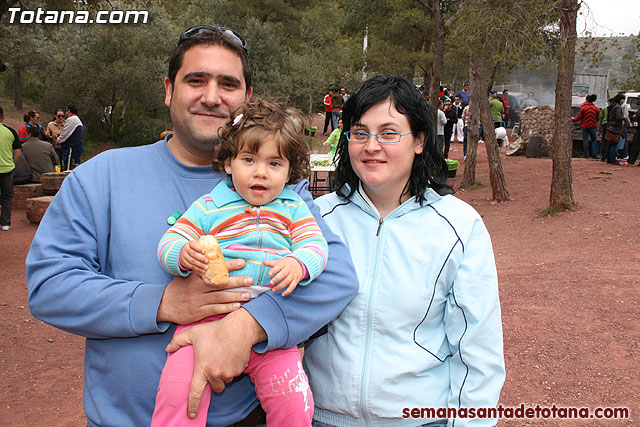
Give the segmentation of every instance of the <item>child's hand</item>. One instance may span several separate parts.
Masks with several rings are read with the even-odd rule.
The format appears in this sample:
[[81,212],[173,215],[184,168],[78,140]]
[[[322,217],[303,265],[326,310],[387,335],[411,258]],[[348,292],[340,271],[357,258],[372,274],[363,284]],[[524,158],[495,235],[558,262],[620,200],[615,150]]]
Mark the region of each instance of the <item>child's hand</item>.
[[264,265],[271,268],[269,274],[272,278],[269,284],[274,285],[271,291],[277,292],[287,287],[287,288],[282,294],[283,297],[288,295],[292,292],[303,277],[303,268],[299,261],[292,257],[284,257],[278,260],[270,260],[264,261]]
[[188,244],[184,245],[180,252],[179,257],[180,266],[184,269],[197,271],[200,273],[204,273],[207,267],[208,259],[204,254],[204,250],[200,244],[196,240],[191,240]]

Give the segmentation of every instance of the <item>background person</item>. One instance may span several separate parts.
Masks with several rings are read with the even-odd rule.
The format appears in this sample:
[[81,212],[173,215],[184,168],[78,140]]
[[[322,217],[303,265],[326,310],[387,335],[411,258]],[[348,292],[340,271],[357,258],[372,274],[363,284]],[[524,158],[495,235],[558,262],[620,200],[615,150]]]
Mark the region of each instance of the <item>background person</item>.
[[1,209],[0,216],[0,228],[4,231],[9,231],[11,223],[12,204],[13,196],[13,176],[15,167],[18,162],[20,155],[20,141],[16,131],[3,123],[5,118],[3,109],[0,106],[0,205]]
[[622,134],[623,114],[622,115],[621,105],[624,101],[624,95],[620,93],[613,98],[613,101],[607,110],[607,134],[617,136],[618,140],[614,141],[608,140],[609,143],[607,157],[607,163],[616,165],[620,165],[617,159],[618,151],[618,142]]
[[[505,378],[502,329],[496,268],[490,238],[479,214],[467,204],[454,197],[446,183],[447,167],[441,154],[435,147],[433,122],[413,84],[404,78],[378,76],[364,83],[346,104],[343,114],[345,136],[339,143],[336,176],[339,191],[316,199],[326,221],[348,246],[357,271],[360,285],[358,294],[337,319],[328,325],[328,332],[307,344],[304,358],[316,405],[314,426],[343,426],[368,425],[447,426],[447,420],[420,419],[412,420],[401,419],[405,407],[458,408],[495,407]],[[497,420],[475,419],[464,425],[493,425]]]
[[332,97],[332,129],[334,130],[338,128],[338,120],[340,119],[342,114],[343,98],[341,94],[334,90]]
[[61,145],[57,140],[63,129],[65,121],[65,117],[63,109],[58,109],[55,113],[53,120],[47,124],[47,132],[51,139],[52,144],[59,159],[63,158],[62,157],[62,152]]
[[613,103],[613,98],[609,98],[607,102],[607,106],[601,108],[598,121],[598,134],[601,138],[600,154],[600,158],[601,162],[607,161],[609,146],[609,144],[605,137],[606,136],[607,120],[608,110],[609,106]]
[[27,129],[30,137],[26,142],[22,144],[22,153],[28,164],[31,171],[31,182],[36,183],[40,183],[42,174],[55,171],[55,167],[59,161],[58,157],[51,143],[39,139],[39,130],[35,127],[31,127]]
[[333,90],[334,89],[330,88],[324,98],[323,103],[325,111],[325,120],[323,130],[323,135],[327,136],[327,130],[330,123],[331,123],[331,129],[334,131],[335,127],[332,120],[332,111],[333,107],[332,106]]
[[444,158],[448,158],[452,136],[454,131],[454,127],[457,122],[457,114],[452,106],[452,102],[447,98],[444,102],[444,107],[443,111],[445,115],[446,119],[446,123],[444,127]]
[[436,119],[436,148],[439,153],[444,154],[444,146],[445,142],[444,140],[445,130],[445,126],[447,123],[447,118],[443,110],[444,104],[442,100],[438,100],[438,107]]
[[[600,155],[600,145],[597,140],[597,129],[600,113],[600,109],[593,104],[597,98],[597,95],[593,94],[587,96],[585,102],[581,105],[580,109],[576,117],[572,118],[572,122],[580,122],[580,126],[583,138],[583,149],[584,157],[597,159]],[[589,141],[591,141],[591,157],[590,154],[590,150]]]
[[60,145],[62,152],[62,161],[64,170],[70,170],[74,166],[79,165],[84,145],[84,128],[82,122],[78,116],[78,108],[75,104],[70,104],[66,111],[67,118],[64,124],[62,133],[58,136],[57,140]]
[[335,155],[338,142],[342,133],[343,124],[342,119],[338,119],[338,127],[332,131],[328,138],[323,142],[323,146],[329,145],[330,149],[331,162],[335,159]]
[[25,114],[23,118],[25,123],[18,131],[18,135],[21,143],[24,143],[29,137],[27,130],[30,127],[36,127],[39,131],[39,138],[46,141],[50,138],[40,123],[40,114],[35,110],[30,110]]
[[[325,270],[311,286],[300,287],[285,299],[270,291],[250,300],[247,292],[214,291],[196,275],[176,278],[161,268],[156,256],[157,244],[170,222],[176,220],[192,202],[226,178],[211,169],[212,153],[220,128],[252,94],[248,48],[242,36],[231,29],[201,25],[184,30],[171,57],[165,82],[165,104],[169,107],[174,133],[153,144],[105,151],[79,166],[66,178],[36,232],[26,262],[30,310],[34,316],[67,331],[87,338],[85,347],[84,404],[88,426],[150,426],[160,374],[167,357],[166,349],[176,350],[182,345],[193,344],[195,364],[189,398],[189,410],[197,413],[200,397],[208,382],[214,391],[207,418],[207,425],[232,425],[246,418],[258,405],[253,384],[243,372],[252,349],[258,352],[297,345],[339,314],[356,292],[357,279],[345,245],[327,228],[307,189],[307,180],[291,187],[308,204],[329,245],[329,258]],[[198,325],[172,338],[176,324],[190,324],[216,314],[230,313],[221,320]],[[228,283],[213,289],[224,289],[251,285],[251,277],[231,277]],[[226,262],[232,272],[245,266],[244,260]]]

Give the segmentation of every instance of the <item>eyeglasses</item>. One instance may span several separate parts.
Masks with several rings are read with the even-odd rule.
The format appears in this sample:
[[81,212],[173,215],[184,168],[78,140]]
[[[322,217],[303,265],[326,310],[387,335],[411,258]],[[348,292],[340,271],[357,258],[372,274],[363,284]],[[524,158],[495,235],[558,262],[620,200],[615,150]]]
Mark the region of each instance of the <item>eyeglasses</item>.
[[58,118],[64,118],[64,115],[57,115]]
[[205,32],[209,31],[216,32],[220,32],[227,36],[234,42],[240,45],[240,46],[245,52],[248,56],[248,45],[246,41],[240,34],[233,30],[228,28],[224,27],[205,25],[196,25],[185,30],[181,35],[178,42],[178,46],[193,36]]
[[368,142],[370,136],[375,136],[377,141],[384,144],[395,143],[400,142],[402,136],[404,136],[414,133],[410,132],[403,134],[396,132],[383,132],[372,134],[366,132],[358,131],[348,131],[343,133],[349,142],[360,143],[364,143]]

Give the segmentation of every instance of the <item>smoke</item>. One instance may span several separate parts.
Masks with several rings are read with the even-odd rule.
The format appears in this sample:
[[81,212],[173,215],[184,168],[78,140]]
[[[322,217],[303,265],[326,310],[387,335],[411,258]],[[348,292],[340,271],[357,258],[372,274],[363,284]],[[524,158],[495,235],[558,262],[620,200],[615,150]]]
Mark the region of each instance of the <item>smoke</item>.
[[510,71],[508,75],[502,76],[496,80],[503,84],[494,85],[494,89],[498,90],[499,92],[503,89],[508,89],[511,95],[516,96],[521,101],[527,97],[528,93],[533,93],[533,98],[537,100],[539,105],[555,105],[555,90],[557,74],[555,67],[551,66],[541,66],[540,68],[532,69],[521,67]]

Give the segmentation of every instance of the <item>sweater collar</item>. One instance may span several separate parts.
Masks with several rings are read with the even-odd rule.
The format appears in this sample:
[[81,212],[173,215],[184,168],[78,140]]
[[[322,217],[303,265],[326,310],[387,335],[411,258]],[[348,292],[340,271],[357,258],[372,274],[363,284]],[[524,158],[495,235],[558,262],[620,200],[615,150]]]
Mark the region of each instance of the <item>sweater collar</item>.
[[[233,185],[232,181],[230,179],[226,179],[218,184],[211,193],[212,198],[216,204],[221,207],[230,204],[244,201],[241,195],[232,189]],[[286,185],[277,198],[278,199],[283,199],[289,201],[297,201],[297,194],[292,189],[287,186]]]
[[[417,201],[416,196],[412,197],[397,207],[385,217],[385,220],[392,218],[401,216],[407,213],[425,206],[433,204],[443,198],[443,196],[441,196],[431,188],[427,188],[425,195],[426,200],[422,206]],[[359,183],[358,188],[351,198],[352,201],[362,209],[368,212],[373,216],[380,219],[380,215],[377,209],[365,193],[361,183]],[[347,190],[350,188],[348,184],[344,184]]]

